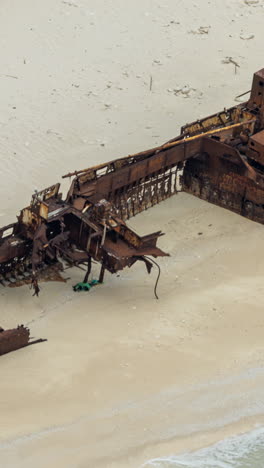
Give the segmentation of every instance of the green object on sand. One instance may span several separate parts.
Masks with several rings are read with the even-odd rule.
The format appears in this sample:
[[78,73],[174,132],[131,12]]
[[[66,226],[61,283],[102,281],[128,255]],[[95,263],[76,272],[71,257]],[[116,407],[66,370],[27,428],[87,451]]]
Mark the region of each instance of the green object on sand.
[[85,283],[81,282],[77,283],[74,287],[73,285],[73,289],[75,292],[88,291],[92,288],[91,287],[95,286],[99,284],[99,281],[97,280],[93,280],[90,282]]

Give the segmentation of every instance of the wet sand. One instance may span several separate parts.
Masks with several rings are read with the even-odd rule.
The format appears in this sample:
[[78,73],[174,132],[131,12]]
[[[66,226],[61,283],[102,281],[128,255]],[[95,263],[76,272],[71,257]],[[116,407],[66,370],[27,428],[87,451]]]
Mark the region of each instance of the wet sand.
[[[1,357],[0,418],[0,453],[2,466],[16,468],[49,466],[53,468],[138,467],[150,458],[205,446],[228,435],[244,431],[262,422],[263,406],[261,391],[263,384],[263,269],[262,226],[185,194],[180,194],[128,222],[142,235],[161,228],[166,234],[158,244],[171,255],[159,261],[162,271],[158,292],[159,302],[154,297],[155,271],[149,276],[139,265],[116,276],[106,275],[105,284],[86,294],[74,294],[71,287],[83,276],[79,270],[67,271],[68,283],[43,284],[39,298],[33,298],[28,287],[0,290],[1,326],[7,328],[22,323],[29,325],[33,336],[47,338],[47,342]],[[74,2],[28,0],[22,3],[9,0],[0,4],[2,54],[1,59],[2,105],[0,111],[1,197],[0,222],[6,224],[13,221],[20,208],[28,204],[32,191],[57,182],[64,173],[162,143],[177,134],[182,124],[232,105],[236,95],[250,89],[253,72],[262,68],[262,2],[249,6],[242,1],[188,2],[134,2],[126,6],[122,1]],[[226,57],[232,57],[240,66],[228,63]]]

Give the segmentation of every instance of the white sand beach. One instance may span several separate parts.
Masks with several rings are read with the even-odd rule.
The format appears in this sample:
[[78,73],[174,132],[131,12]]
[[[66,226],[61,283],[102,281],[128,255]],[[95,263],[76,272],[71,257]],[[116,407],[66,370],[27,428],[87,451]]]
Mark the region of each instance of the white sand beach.
[[[68,283],[42,283],[40,298],[33,297],[28,287],[0,289],[0,326],[9,329],[22,322],[30,327],[32,336],[49,340],[1,357],[0,414],[0,459],[2,468],[138,468],[150,459],[207,446],[229,435],[241,433],[263,423],[264,344],[263,297],[263,226],[186,194],[181,193],[129,221],[139,234],[145,234],[161,229],[167,234],[159,240],[159,246],[171,256],[158,260],[162,270],[157,302],[153,294],[156,272],[148,276],[140,264],[115,276],[106,275],[104,284],[88,293],[75,294],[71,286],[82,278],[81,270],[67,270]],[[263,0],[185,0],[136,0],[132,2],[115,0],[44,0],[2,0],[0,5],[1,81],[0,131],[0,225],[12,223],[21,208],[27,205],[33,191],[60,181],[63,174],[163,143],[179,133],[181,125],[233,105],[236,96],[250,89],[253,73],[263,67]],[[68,186],[64,180],[62,186],[65,194]]]

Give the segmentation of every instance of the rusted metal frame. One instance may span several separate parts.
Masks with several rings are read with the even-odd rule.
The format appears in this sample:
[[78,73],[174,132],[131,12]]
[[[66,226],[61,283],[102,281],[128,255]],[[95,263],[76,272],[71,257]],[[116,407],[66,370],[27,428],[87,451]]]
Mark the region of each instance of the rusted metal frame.
[[134,217],[136,213],[135,210],[135,205],[137,193],[137,184],[138,186],[137,182],[134,182],[132,188],[131,194],[132,206],[132,214]]
[[145,194],[145,209],[147,209],[154,205],[152,205],[152,176],[148,176],[148,177]]
[[167,197],[166,187],[167,177],[167,173],[166,175],[167,169],[165,168],[163,168],[162,180],[161,181],[161,186],[162,200],[165,200]]
[[124,189],[124,199],[123,197],[124,202],[126,217],[125,219],[128,220],[130,218],[129,203],[129,186],[125,186]]
[[[244,160],[235,148],[234,139],[229,145],[230,137],[238,137],[240,131],[244,128],[249,128],[252,134],[257,118],[259,126],[263,124],[263,90],[258,89],[260,77],[264,86],[264,71],[261,75],[256,77],[256,88],[249,101],[253,111],[249,113],[250,106],[238,106],[223,113],[212,116],[185,127],[192,136],[184,139],[184,135],[175,139],[171,142],[154,149],[91,168],[85,172],[80,170],[71,195],[71,199],[84,196],[91,197],[89,207],[92,207],[86,221],[77,209],[78,203],[72,213],[80,219],[81,223],[73,223],[72,234],[82,244],[87,241],[84,231],[84,223],[89,227],[89,235],[93,228],[88,221],[90,215],[92,220],[98,221],[96,207],[93,215],[93,209],[102,197],[107,198],[115,195],[120,208],[121,214],[123,219],[129,218],[133,214],[149,207],[150,203],[155,204],[170,196],[173,187],[175,193],[180,189],[178,178],[183,166],[183,182],[189,192],[209,201],[219,204],[240,213],[244,210],[249,218],[253,215],[255,219],[264,219],[263,200],[264,177],[257,172],[254,165]],[[110,257],[103,258],[104,252],[103,245],[99,241],[99,231],[92,234],[98,237],[88,248],[104,266],[113,271],[118,268],[118,264],[124,266],[129,264],[123,257],[112,262]],[[23,219],[18,222],[21,238],[26,233],[30,240],[29,228],[25,229]],[[129,232],[122,232],[122,239],[133,245],[133,235]],[[17,276],[18,272],[16,261],[10,269],[10,275]],[[199,157],[207,145],[208,161]],[[177,164],[190,158],[195,164]],[[97,229],[102,227],[104,215],[98,223]],[[245,204],[247,198],[253,203],[252,207]],[[213,138],[218,134],[219,144]],[[247,188],[241,194],[241,185]],[[112,239],[110,235],[108,241],[110,248]],[[122,242],[118,247],[122,253]],[[260,107],[256,108],[256,102],[260,103]],[[198,161],[194,161],[198,154]],[[223,174],[230,177],[225,178]],[[115,219],[113,224],[115,228]]]
[[154,205],[155,205],[159,203],[159,180],[160,170],[159,170],[155,172],[155,174],[153,184],[153,189],[154,187],[153,193],[153,197]]
[[116,210],[116,214],[122,219],[122,215],[121,198],[121,194],[122,188],[119,188],[114,190],[114,205]]
[[149,206],[152,207],[153,205],[153,185],[154,181],[153,179],[153,175],[152,173],[149,177]]
[[127,210],[128,218],[126,219],[130,219],[134,214],[133,213],[132,191],[133,191],[133,183],[129,185],[128,184],[127,191]]
[[86,213],[84,214],[76,209],[72,207],[67,212],[67,214],[72,214],[77,217],[80,221],[82,221],[87,225],[91,227],[94,231],[97,231],[98,229],[98,225],[93,222],[89,217],[87,217]]
[[[119,188],[120,189],[126,185],[130,185],[136,182],[139,178],[141,179],[152,174],[159,169],[160,169],[159,165],[161,164],[164,166],[170,165],[175,157],[175,161],[179,160],[179,152],[176,152],[174,157],[173,154],[169,154],[168,164],[164,164],[162,161],[164,156],[159,154],[155,155],[147,160],[140,161],[137,166],[130,166],[129,171],[133,169],[132,174],[128,172],[128,168],[122,168],[120,172],[116,175],[108,174],[108,181],[102,177],[100,182],[94,190],[101,192],[103,196],[107,196],[110,191],[115,191]],[[180,145],[183,145],[182,141]],[[86,186],[86,192],[88,189]],[[164,154],[165,158],[167,156]]]
[[170,189],[171,185],[171,168],[166,171],[165,189],[165,197],[167,198],[171,197],[171,193]]
[[139,208],[140,206],[140,211],[144,211],[146,208],[145,200],[146,186],[147,180],[145,175],[142,180],[141,188],[140,197],[141,198]]
[[147,210],[149,208],[150,192],[150,177],[148,174],[145,178],[144,189],[144,210]]
[[226,127],[226,123],[224,121],[222,117],[222,114],[220,113],[216,115],[218,116],[218,117],[223,126]]
[[145,200],[144,196],[145,192],[145,186],[146,180],[145,182],[145,177],[142,177],[140,180],[138,195],[137,212],[138,213],[142,212],[145,208]]
[[159,203],[165,199],[165,186],[166,170],[167,170],[166,166],[164,166],[159,170],[158,181],[158,203]]
[[157,204],[159,204],[162,200],[161,188],[162,172],[163,172],[162,168],[158,170],[157,177]]
[[140,213],[141,209],[141,201],[142,183],[142,178],[141,178],[137,181],[135,191],[134,208],[134,215]]
[[166,170],[165,175],[166,173],[165,186],[165,197],[166,199],[172,196],[171,188],[172,182],[172,168],[171,166]]
[[158,182],[157,184],[158,178],[158,172],[155,172],[153,175],[154,179],[153,188],[153,197],[152,195],[153,204],[152,206],[156,205],[158,202]]
[[142,205],[141,204],[140,196],[142,188],[142,179],[141,177],[138,181],[136,195],[136,208],[135,212],[136,214],[140,213],[140,209]]
[[83,228],[83,220],[81,220],[81,224],[79,234],[79,243],[80,241],[82,236]]
[[178,166],[177,164],[175,172],[174,185],[174,193],[177,194],[178,192],[177,184],[178,174]]
[[149,161],[147,161],[145,168],[145,172],[143,181],[143,185],[142,202],[142,211],[147,209],[146,191],[146,188],[148,192],[148,187],[147,187],[149,176],[148,172],[149,166]]
[[149,208],[153,206],[153,184],[155,183],[153,177],[153,175],[152,175],[148,177],[148,183],[147,200],[147,208]]
[[101,236],[101,233],[97,232],[99,231],[94,232],[93,233],[91,228],[89,228],[87,242],[86,251],[89,252],[90,250],[91,242],[93,238]]
[[[222,184],[222,177],[219,171],[215,176],[216,178],[214,183],[211,179],[210,172],[210,168],[209,166],[207,172],[201,172],[201,176],[197,179],[203,188],[198,195],[202,198],[210,202],[229,209],[235,212],[243,215],[251,219],[254,219],[263,222],[263,207],[260,211],[260,219],[256,219],[256,216],[254,212],[254,204],[250,205],[250,210],[246,209],[247,205],[246,198],[247,198],[246,191],[249,186],[249,182],[246,176],[241,176],[231,172],[229,177],[226,173],[224,177],[226,181],[223,189]],[[192,182],[188,191],[196,195],[198,194],[194,192]],[[204,175],[208,174],[208,180],[205,186]],[[242,183],[242,188],[246,183],[245,188],[241,193],[239,188]]]
[[127,198],[128,200],[127,190],[127,186],[124,186],[122,190],[122,194],[121,199],[123,210],[123,214],[122,219],[126,220],[129,219],[129,214],[128,205]]
[[99,279],[99,283],[103,283],[105,271],[105,267],[103,263],[102,263],[100,271]]
[[86,251],[89,252],[90,248],[91,240],[91,236],[92,230],[90,226],[88,228],[87,236],[87,240]]
[[122,197],[122,192],[123,188],[118,188],[116,192],[118,211],[119,214],[121,219],[123,219],[124,213],[123,214]]
[[135,209],[137,193],[137,185],[138,185],[135,181],[132,185],[131,194],[131,203],[132,211],[131,216],[135,216],[136,214]]
[[10,229],[14,229],[14,227],[15,227],[17,223],[12,223],[8,225],[7,225],[2,228],[0,228],[0,240],[2,237],[4,232]]
[[125,219],[130,219],[131,217],[132,212],[131,205],[131,196],[132,184],[130,184],[126,186],[125,191],[125,198],[126,208],[127,218]]
[[126,220],[127,218],[126,206],[124,202],[124,185],[120,190],[120,207],[121,219]]
[[100,249],[100,244],[99,240],[97,240],[96,244],[95,253],[95,257],[94,255],[95,260],[99,260],[100,259],[98,255],[99,247]]
[[[167,149],[175,147],[178,145],[183,143],[185,147],[185,142],[195,141],[195,139],[200,138],[206,135],[215,134],[222,129],[218,129],[210,130],[207,132],[205,132],[201,135],[197,135],[190,137],[183,142],[183,140],[174,141],[174,142],[166,144],[160,147],[145,152],[139,153],[133,156],[129,156],[126,158],[121,158],[117,161],[122,161],[126,160],[127,164],[131,163],[131,167],[135,165],[138,162],[143,161],[147,159],[149,163],[150,158],[155,157],[155,153],[156,154]],[[96,166],[95,168],[90,168],[86,176],[86,180],[90,180],[89,174],[93,175],[93,171],[97,171],[112,164],[111,162],[103,165]],[[243,125],[249,125],[250,120],[246,119],[244,123],[238,123],[225,128],[225,130],[231,130],[243,127]],[[253,119],[254,122],[257,119]],[[101,179],[104,176],[100,176]],[[117,162],[115,160],[115,165]],[[186,153],[185,156],[186,159]]]
[[58,183],[57,183],[43,190],[33,194],[32,197],[31,204],[33,205],[38,202],[44,202],[48,200],[49,198],[54,197],[56,198],[58,194],[60,188],[60,184]]
[[116,209],[117,214],[120,215],[120,204],[119,200],[118,191],[120,189],[118,189],[114,191],[113,199],[114,201],[114,205]]
[[162,169],[160,169],[157,171],[157,175],[156,186],[157,187],[156,194],[157,198],[155,199],[157,200],[157,204],[159,204],[161,200],[160,188],[160,184],[161,178]]
[[163,189],[163,200],[166,200],[168,197],[168,187],[170,175],[170,169],[169,171],[167,167],[164,172],[164,176]]
[[160,185],[162,200],[165,200],[167,197],[166,189],[167,173],[166,175],[167,170],[164,166],[162,175],[161,186]]
[[126,186],[123,186],[121,197],[121,199],[123,214],[122,219],[127,220],[128,218],[128,212],[127,201],[127,197]]
[[134,192],[133,211],[134,215],[140,213],[142,207],[141,205],[141,201],[142,183],[142,178],[140,178],[136,183]]
[[170,196],[174,195],[176,193],[174,187],[174,181],[176,177],[177,173],[177,166],[173,165],[171,166],[171,170],[170,187]]
[[[81,174],[86,177],[95,172],[103,168],[105,168],[109,165],[114,162],[126,160],[129,162],[132,161],[132,165],[140,161],[155,155],[164,150],[175,147],[183,143],[181,142],[193,141],[203,137],[207,135],[216,134],[222,131],[222,128],[215,128],[217,129],[210,130],[201,134],[196,135],[188,137],[184,140],[182,139],[168,143],[164,145],[156,147],[146,151],[125,157],[121,158],[117,160],[110,161],[109,163],[104,163],[97,166],[79,171],[76,171],[63,176],[63,178],[67,177],[76,176]],[[226,130],[230,130],[247,125],[251,122],[255,122],[257,118],[252,118],[252,119],[225,127]],[[89,180],[93,180],[92,178]],[[96,180],[96,174],[95,177]]]
[[87,283],[91,272],[92,265],[92,261],[91,256],[89,256],[88,261],[87,267],[87,271],[84,278],[83,282],[86,283]]
[[155,174],[151,174],[151,179],[150,192],[150,196],[151,206],[154,206],[155,204],[154,195],[155,185],[156,183]]

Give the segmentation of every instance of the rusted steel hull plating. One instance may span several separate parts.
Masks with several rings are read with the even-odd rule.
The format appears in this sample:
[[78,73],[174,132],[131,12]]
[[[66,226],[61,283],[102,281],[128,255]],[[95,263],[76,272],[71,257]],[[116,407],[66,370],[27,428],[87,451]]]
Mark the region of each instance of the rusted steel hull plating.
[[2,284],[17,285],[32,281],[35,293],[38,294],[38,279],[59,279],[62,265],[86,267],[85,282],[90,276],[92,259],[101,264],[100,283],[106,270],[113,273],[142,260],[150,273],[152,265],[151,257],[167,255],[156,246],[160,231],[141,238],[126,225],[126,220],[181,191],[187,192],[217,205],[224,207],[260,223],[264,223],[264,69],[255,73],[249,100],[239,105],[184,126],[179,136],[161,146],[100,165],[68,174],[63,177],[73,177],[67,197],[63,200],[57,184],[33,195],[30,206],[22,210],[16,223],[0,229],[0,280]]
[[22,325],[21,325],[16,328],[8,330],[3,330],[0,326],[0,355],[2,355],[21,348],[37,343],[42,342],[47,340],[41,339],[30,341],[30,330]]

